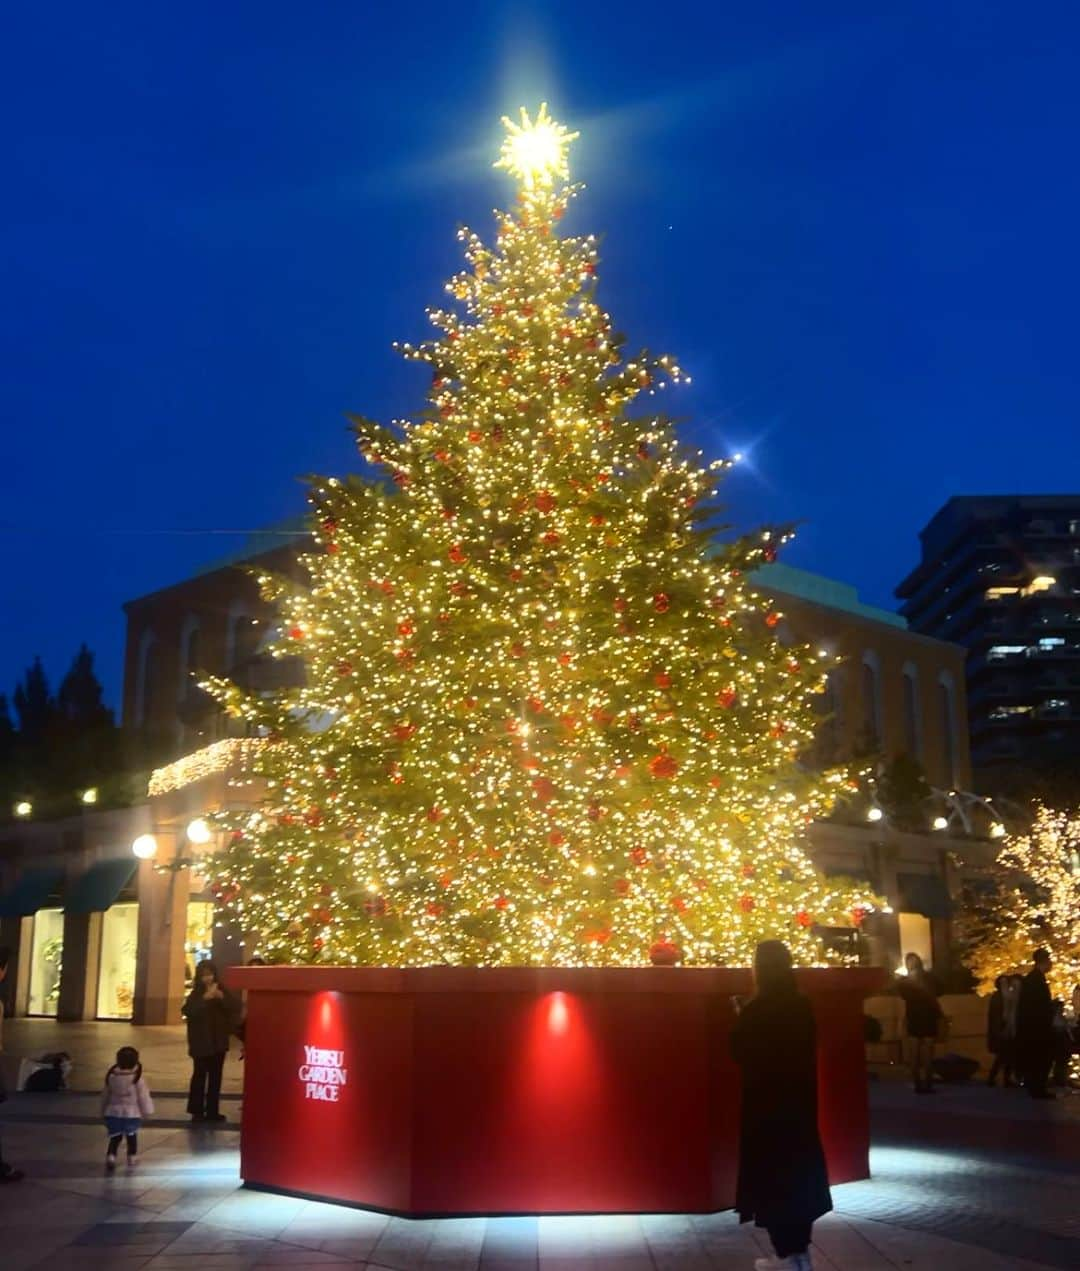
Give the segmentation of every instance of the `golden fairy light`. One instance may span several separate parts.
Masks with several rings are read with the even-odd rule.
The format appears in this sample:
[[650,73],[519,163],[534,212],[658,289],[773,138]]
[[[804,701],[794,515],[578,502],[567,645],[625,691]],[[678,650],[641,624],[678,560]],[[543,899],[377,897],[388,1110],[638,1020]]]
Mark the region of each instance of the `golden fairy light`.
[[[436,338],[400,351],[432,374],[426,409],[389,425],[354,419],[360,454],[376,475],[314,480],[310,493],[316,549],[302,559],[307,577],[259,579],[282,617],[270,654],[303,664],[303,684],[257,697],[224,680],[207,686],[263,742],[251,760],[268,793],[256,810],[225,816],[229,847],[207,863],[219,898],[268,953],[289,960],[357,964],[635,965],[649,961],[650,950],[698,964],[745,964],[759,938],[784,936],[804,963],[824,958],[814,926],[858,923],[874,899],[816,873],[801,846],[807,825],[830,807],[840,779],[812,774],[799,760],[812,740],[827,658],[780,642],[781,614],[752,587],[752,569],[772,559],[791,535],[774,528],[718,548],[707,529],[728,460],[710,461],[683,447],[657,399],[687,380],[675,358],[627,352],[596,296],[597,240],[558,233],[574,188],[565,184],[570,133],[541,110],[511,125],[499,164],[517,180],[515,211],[498,214],[495,245],[461,230],[467,268],[448,281],[446,305],[430,311]],[[192,775],[160,774],[159,787]]]

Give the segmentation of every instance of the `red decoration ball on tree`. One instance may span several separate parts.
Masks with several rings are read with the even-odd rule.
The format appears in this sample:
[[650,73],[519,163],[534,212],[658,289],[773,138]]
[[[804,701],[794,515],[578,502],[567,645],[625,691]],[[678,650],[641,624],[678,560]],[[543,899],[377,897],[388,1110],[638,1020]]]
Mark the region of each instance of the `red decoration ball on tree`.
[[652,602],[654,609],[658,612],[662,613],[667,612],[670,607],[670,597],[665,593],[658,593],[653,596]]
[[796,915],[796,921],[798,925],[805,928],[810,927],[813,923],[813,918],[806,910],[799,910]]
[[672,756],[664,752],[654,757],[649,764],[649,770],[653,777],[659,779],[669,779],[675,776],[679,767],[678,761]]
[[749,895],[742,895],[738,902],[741,912],[748,914],[752,912],[756,906],[756,902],[754,897]]
[[649,951],[650,962],[655,966],[675,966],[683,960],[684,954],[680,947],[663,935],[651,945]]

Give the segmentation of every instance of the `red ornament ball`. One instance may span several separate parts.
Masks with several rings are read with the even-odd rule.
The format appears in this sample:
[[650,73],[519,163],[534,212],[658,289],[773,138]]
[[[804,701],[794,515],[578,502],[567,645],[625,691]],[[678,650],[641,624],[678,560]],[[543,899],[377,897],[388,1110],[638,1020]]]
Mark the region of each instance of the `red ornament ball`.
[[665,752],[655,756],[649,763],[649,769],[652,776],[657,779],[669,779],[675,776],[679,767],[678,761],[672,756]]
[[649,953],[650,962],[655,966],[675,966],[683,960],[683,950],[666,937],[661,937],[650,946]]
[[796,921],[798,925],[805,928],[810,927],[813,923],[813,918],[806,910],[799,910],[796,915]]
[[653,596],[652,603],[654,608],[657,612],[664,613],[668,611],[670,607],[670,597],[665,593],[658,593]]
[[748,914],[752,912],[756,906],[756,902],[754,897],[749,895],[742,895],[738,902],[741,912]]

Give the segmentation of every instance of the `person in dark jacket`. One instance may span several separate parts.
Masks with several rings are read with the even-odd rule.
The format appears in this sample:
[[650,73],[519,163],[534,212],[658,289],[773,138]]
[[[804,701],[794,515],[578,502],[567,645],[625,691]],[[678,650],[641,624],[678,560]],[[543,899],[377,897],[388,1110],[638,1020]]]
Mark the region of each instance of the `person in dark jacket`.
[[1020,984],[1019,976],[1001,975],[995,981],[995,989],[989,1000],[987,1030],[987,1048],[994,1058],[987,1080],[988,1086],[994,1086],[999,1072],[1003,1073],[1003,1085],[1008,1088],[1016,1084],[1014,1080],[1016,1040],[1016,1024]]
[[1051,1099],[1055,1096],[1046,1088],[1053,1055],[1053,1012],[1051,992],[1046,977],[1052,965],[1050,954],[1044,947],[1035,951],[1033,969],[1024,977],[1017,1012],[1017,1059],[1026,1089],[1032,1098]]
[[239,1025],[240,1007],[238,999],[222,985],[215,964],[209,960],[202,960],[196,967],[193,985],[182,1009],[187,1025],[188,1052],[194,1062],[187,1108],[193,1122],[223,1122],[227,1118],[218,1110],[223,1067],[231,1035]]
[[942,1022],[942,1011],[938,1001],[939,989],[937,981],[926,969],[921,957],[910,951],[905,958],[904,974],[897,976],[897,990],[905,1004],[905,1042],[915,1092],[922,1094],[933,1093],[932,1068],[934,1048]]
[[809,1247],[813,1222],[832,1209],[818,1120],[816,1027],[810,1003],[796,988],[790,953],[782,941],[761,942],[754,957],[755,996],[741,1009],[732,1034],[732,1052],[742,1074],[741,1115],[736,1206],[741,1222],[753,1221],[768,1232],[777,1258],[757,1260],[757,1269],[788,1268],[810,1271]]

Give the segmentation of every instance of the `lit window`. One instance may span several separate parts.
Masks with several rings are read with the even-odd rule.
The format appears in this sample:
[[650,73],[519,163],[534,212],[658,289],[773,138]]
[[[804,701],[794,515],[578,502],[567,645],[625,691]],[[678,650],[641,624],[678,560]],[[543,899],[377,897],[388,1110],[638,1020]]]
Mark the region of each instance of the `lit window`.
[[994,645],[988,651],[988,660],[1003,660],[1009,656],[1025,652],[1027,646],[1023,645]]
[[1008,705],[995,707],[990,713],[990,718],[996,720],[1028,714],[1032,711],[1031,705]]
[[1030,595],[1048,591],[1056,585],[1056,578],[1046,575],[1041,575],[1034,578],[1030,584],[1021,590],[1020,594],[1025,595]]
[[1000,586],[988,588],[985,593],[985,598],[991,601],[995,601],[1007,596],[1012,596],[1018,594],[1019,589],[1014,586]]

